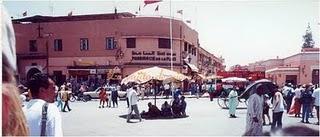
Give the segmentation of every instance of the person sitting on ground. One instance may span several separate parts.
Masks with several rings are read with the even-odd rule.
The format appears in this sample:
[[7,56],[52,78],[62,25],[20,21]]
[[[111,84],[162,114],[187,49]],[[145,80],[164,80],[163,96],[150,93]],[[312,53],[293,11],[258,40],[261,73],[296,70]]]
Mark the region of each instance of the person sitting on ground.
[[183,96],[181,96],[181,100],[179,106],[180,104],[181,113],[184,118],[186,116],[186,112],[185,112],[187,104],[185,100],[185,97]]
[[162,103],[161,111],[161,115],[165,117],[169,117],[172,116],[172,112],[171,107],[166,100],[163,105]]
[[182,116],[181,115],[181,108],[179,104],[180,104],[180,99],[177,97],[175,97],[172,103],[172,108],[173,116],[176,117]]
[[148,112],[143,111],[141,114],[142,117],[145,118],[156,118],[160,116],[161,112],[157,107],[157,106],[151,104],[153,103],[149,102],[148,104],[149,110],[148,108]]

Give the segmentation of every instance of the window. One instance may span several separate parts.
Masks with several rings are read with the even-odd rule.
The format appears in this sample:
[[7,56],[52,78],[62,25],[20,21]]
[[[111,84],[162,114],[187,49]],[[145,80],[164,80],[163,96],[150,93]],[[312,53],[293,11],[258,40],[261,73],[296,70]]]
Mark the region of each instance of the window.
[[89,45],[88,38],[80,38],[80,49],[81,51],[85,50],[89,50]]
[[128,38],[126,39],[127,41],[127,48],[136,48],[136,38]]
[[29,51],[32,52],[37,52],[37,44],[36,40],[30,40],[29,43]]
[[106,49],[109,50],[116,49],[116,44],[114,38],[115,37],[107,37],[106,40]]
[[191,54],[195,56],[196,55],[195,51],[196,53],[196,49],[194,48],[191,49]]
[[193,45],[189,45],[188,48],[188,53],[192,53],[192,51],[191,46]]
[[54,51],[62,51],[62,39],[55,39],[54,42]]
[[194,56],[198,55],[197,54],[196,48],[194,48]]
[[184,44],[184,51],[188,51],[188,43],[186,41]]
[[158,40],[158,48],[163,48],[170,49],[171,48],[170,44],[171,46],[170,41],[170,39],[160,38]]

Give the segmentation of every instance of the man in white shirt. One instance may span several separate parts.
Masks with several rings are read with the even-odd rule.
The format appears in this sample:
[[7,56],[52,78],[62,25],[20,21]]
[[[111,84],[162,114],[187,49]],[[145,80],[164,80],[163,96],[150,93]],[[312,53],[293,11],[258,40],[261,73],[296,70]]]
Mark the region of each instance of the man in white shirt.
[[129,105],[129,112],[127,116],[127,122],[129,123],[131,118],[132,112],[133,110],[138,117],[140,122],[142,121],[138,108],[137,102],[138,102],[137,89],[137,87],[133,87],[131,88],[130,88],[127,97],[128,95]]
[[[30,90],[32,97],[32,98],[27,105],[23,108],[27,121],[30,134],[30,136],[38,136],[42,135],[47,136],[63,136],[62,131],[61,116],[58,109],[54,103],[55,93],[55,83],[49,78],[44,74],[40,73],[37,73],[32,76],[28,82],[28,86]],[[47,108],[47,112],[46,116],[47,118],[45,126],[44,127],[42,123],[43,117],[43,112],[44,104],[45,104],[48,103]]]
[[165,92],[166,98],[169,98],[170,90],[170,85],[168,83],[164,85]]
[[272,107],[273,114],[272,119],[273,121],[271,127],[271,131],[273,131],[273,132],[282,128],[282,118],[284,110],[284,100],[282,94],[278,91],[277,91],[274,96],[273,99],[273,106],[272,104],[273,108]]
[[320,93],[320,88],[318,87],[316,87],[312,95],[312,96],[314,100],[314,105],[316,109],[316,113],[318,121],[316,124],[319,125],[319,107],[320,103],[319,99]]

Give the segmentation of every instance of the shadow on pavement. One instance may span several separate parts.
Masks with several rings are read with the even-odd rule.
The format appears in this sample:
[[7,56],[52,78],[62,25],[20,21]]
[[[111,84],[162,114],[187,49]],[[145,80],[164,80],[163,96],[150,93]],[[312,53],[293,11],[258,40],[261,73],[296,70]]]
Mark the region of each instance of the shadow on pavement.
[[[247,109],[247,107],[237,107],[236,109],[238,110],[239,108],[239,110],[242,109]],[[228,109],[230,108],[224,107],[221,109]]]
[[[153,120],[166,119],[164,120],[171,119],[180,119],[190,117],[188,115],[183,117],[182,116],[180,117],[163,117],[149,118],[142,117],[142,119],[149,120]],[[127,119],[127,114],[123,115],[118,116],[121,118]],[[131,118],[132,119],[138,119],[137,115],[133,114]]]

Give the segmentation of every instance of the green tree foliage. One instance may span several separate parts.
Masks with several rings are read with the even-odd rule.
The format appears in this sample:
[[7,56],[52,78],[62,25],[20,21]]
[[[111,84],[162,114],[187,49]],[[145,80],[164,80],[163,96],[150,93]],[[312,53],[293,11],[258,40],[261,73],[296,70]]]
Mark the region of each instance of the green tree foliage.
[[313,48],[315,43],[312,38],[312,34],[310,26],[310,25],[309,23],[306,31],[306,33],[307,34],[303,35],[304,42],[302,48]]

